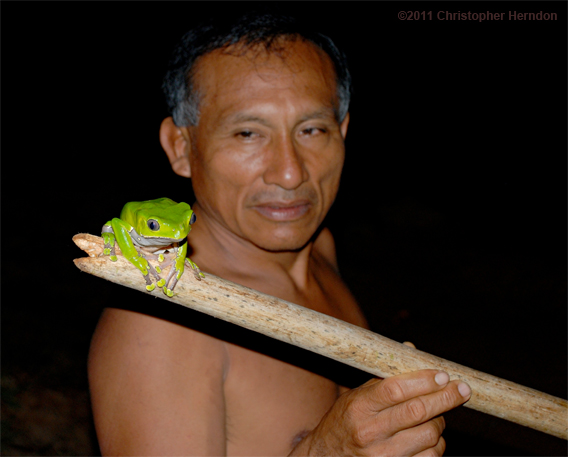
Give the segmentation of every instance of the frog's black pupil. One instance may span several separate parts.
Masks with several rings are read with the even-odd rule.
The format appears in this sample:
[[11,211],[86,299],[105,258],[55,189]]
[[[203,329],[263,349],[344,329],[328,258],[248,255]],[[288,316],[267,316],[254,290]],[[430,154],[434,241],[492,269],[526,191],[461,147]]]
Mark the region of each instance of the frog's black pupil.
[[156,231],[159,229],[159,225],[157,221],[153,220],[149,220],[148,222],[148,226],[152,231]]
[[193,213],[190,219],[190,225],[194,224],[196,220],[196,215],[197,214]]

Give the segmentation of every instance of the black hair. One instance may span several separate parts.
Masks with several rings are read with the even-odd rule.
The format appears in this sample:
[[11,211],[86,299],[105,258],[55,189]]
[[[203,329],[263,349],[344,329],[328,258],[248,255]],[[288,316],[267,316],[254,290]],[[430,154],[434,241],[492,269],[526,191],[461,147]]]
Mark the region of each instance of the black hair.
[[258,45],[263,45],[266,51],[274,50],[274,46],[282,37],[289,40],[302,39],[311,42],[328,55],[334,65],[339,105],[336,109],[336,115],[339,121],[343,120],[348,110],[351,94],[351,78],[344,55],[327,36],[313,31],[294,18],[285,15],[259,11],[252,11],[236,17],[215,18],[201,24],[184,35],[176,47],[162,86],[170,112],[177,126],[197,125],[199,117],[199,95],[196,91],[192,80],[196,62],[202,56],[217,49],[224,49],[238,43],[243,44],[245,50]]

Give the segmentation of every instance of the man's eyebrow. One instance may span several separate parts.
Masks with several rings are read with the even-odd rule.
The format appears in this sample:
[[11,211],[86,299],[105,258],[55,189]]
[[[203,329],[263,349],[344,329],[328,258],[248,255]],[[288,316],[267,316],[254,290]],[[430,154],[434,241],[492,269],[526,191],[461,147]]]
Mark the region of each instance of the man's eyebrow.
[[315,111],[304,116],[303,115],[299,122],[302,122],[314,119],[334,119],[336,118],[336,114],[334,110],[330,108],[322,108],[320,109]]
[[227,123],[234,124],[249,122],[254,122],[259,123],[266,126],[271,126],[270,122],[266,119],[253,115],[245,113],[237,113],[227,118]]
[[[227,118],[227,123],[234,124],[249,122],[254,122],[270,127],[271,123],[267,119],[250,114],[244,113],[237,113],[232,115]],[[323,108],[315,111],[302,116],[299,121],[299,123],[315,119],[335,119],[336,115],[335,111],[331,108]]]

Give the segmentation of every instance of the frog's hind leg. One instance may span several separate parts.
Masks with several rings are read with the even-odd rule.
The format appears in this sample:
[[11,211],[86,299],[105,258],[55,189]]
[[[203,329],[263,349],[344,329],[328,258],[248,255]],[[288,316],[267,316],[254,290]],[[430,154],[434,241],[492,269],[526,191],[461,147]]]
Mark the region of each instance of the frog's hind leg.
[[155,289],[155,285],[153,284],[149,274],[145,275],[143,275],[143,277],[146,282],[146,289],[149,291],[151,291]]
[[[165,281],[165,284],[164,291],[169,297],[173,296],[173,291],[178,281],[177,272],[173,265],[172,266]],[[170,283],[171,280],[171,285]]]
[[160,286],[161,288],[160,281],[163,281],[153,266],[148,262],[143,254],[139,253],[137,257],[139,259],[143,259],[146,263],[146,275],[143,271],[143,277],[146,283],[146,290],[150,292],[154,290],[156,286],[152,281],[151,276],[153,276],[157,282],[159,288]]
[[[165,284],[165,280],[160,276],[161,271],[162,271],[160,267],[155,267],[147,260],[150,259],[157,260],[158,256],[153,254],[149,254],[145,252],[138,251],[140,257],[146,259],[148,275],[144,275],[144,277],[148,286],[152,284],[150,278],[149,279],[150,274],[155,278],[157,286],[161,288]],[[152,291],[155,287],[152,285]]]
[[148,270],[150,274],[152,274],[157,282],[157,287],[162,287],[165,283],[165,279],[161,278],[157,269],[148,262]]
[[173,263],[173,260],[167,257],[166,256],[169,256],[169,254],[164,255],[163,253],[158,254],[145,254],[145,258],[149,260],[157,260],[160,264],[155,267],[155,271],[159,274],[163,271],[162,270],[166,268]]

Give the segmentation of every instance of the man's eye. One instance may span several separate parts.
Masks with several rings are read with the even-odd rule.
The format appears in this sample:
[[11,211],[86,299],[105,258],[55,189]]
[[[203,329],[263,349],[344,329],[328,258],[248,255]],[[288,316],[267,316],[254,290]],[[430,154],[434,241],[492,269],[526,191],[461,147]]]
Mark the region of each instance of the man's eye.
[[248,139],[252,139],[259,135],[257,135],[255,132],[249,131],[242,131],[238,133],[237,132],[237,136],[241,138]]
[[312,136],[326,133],[326,130],[322,128],[319,128],[312,127],[304,129],[301,132],[302,135],[307,136]]

